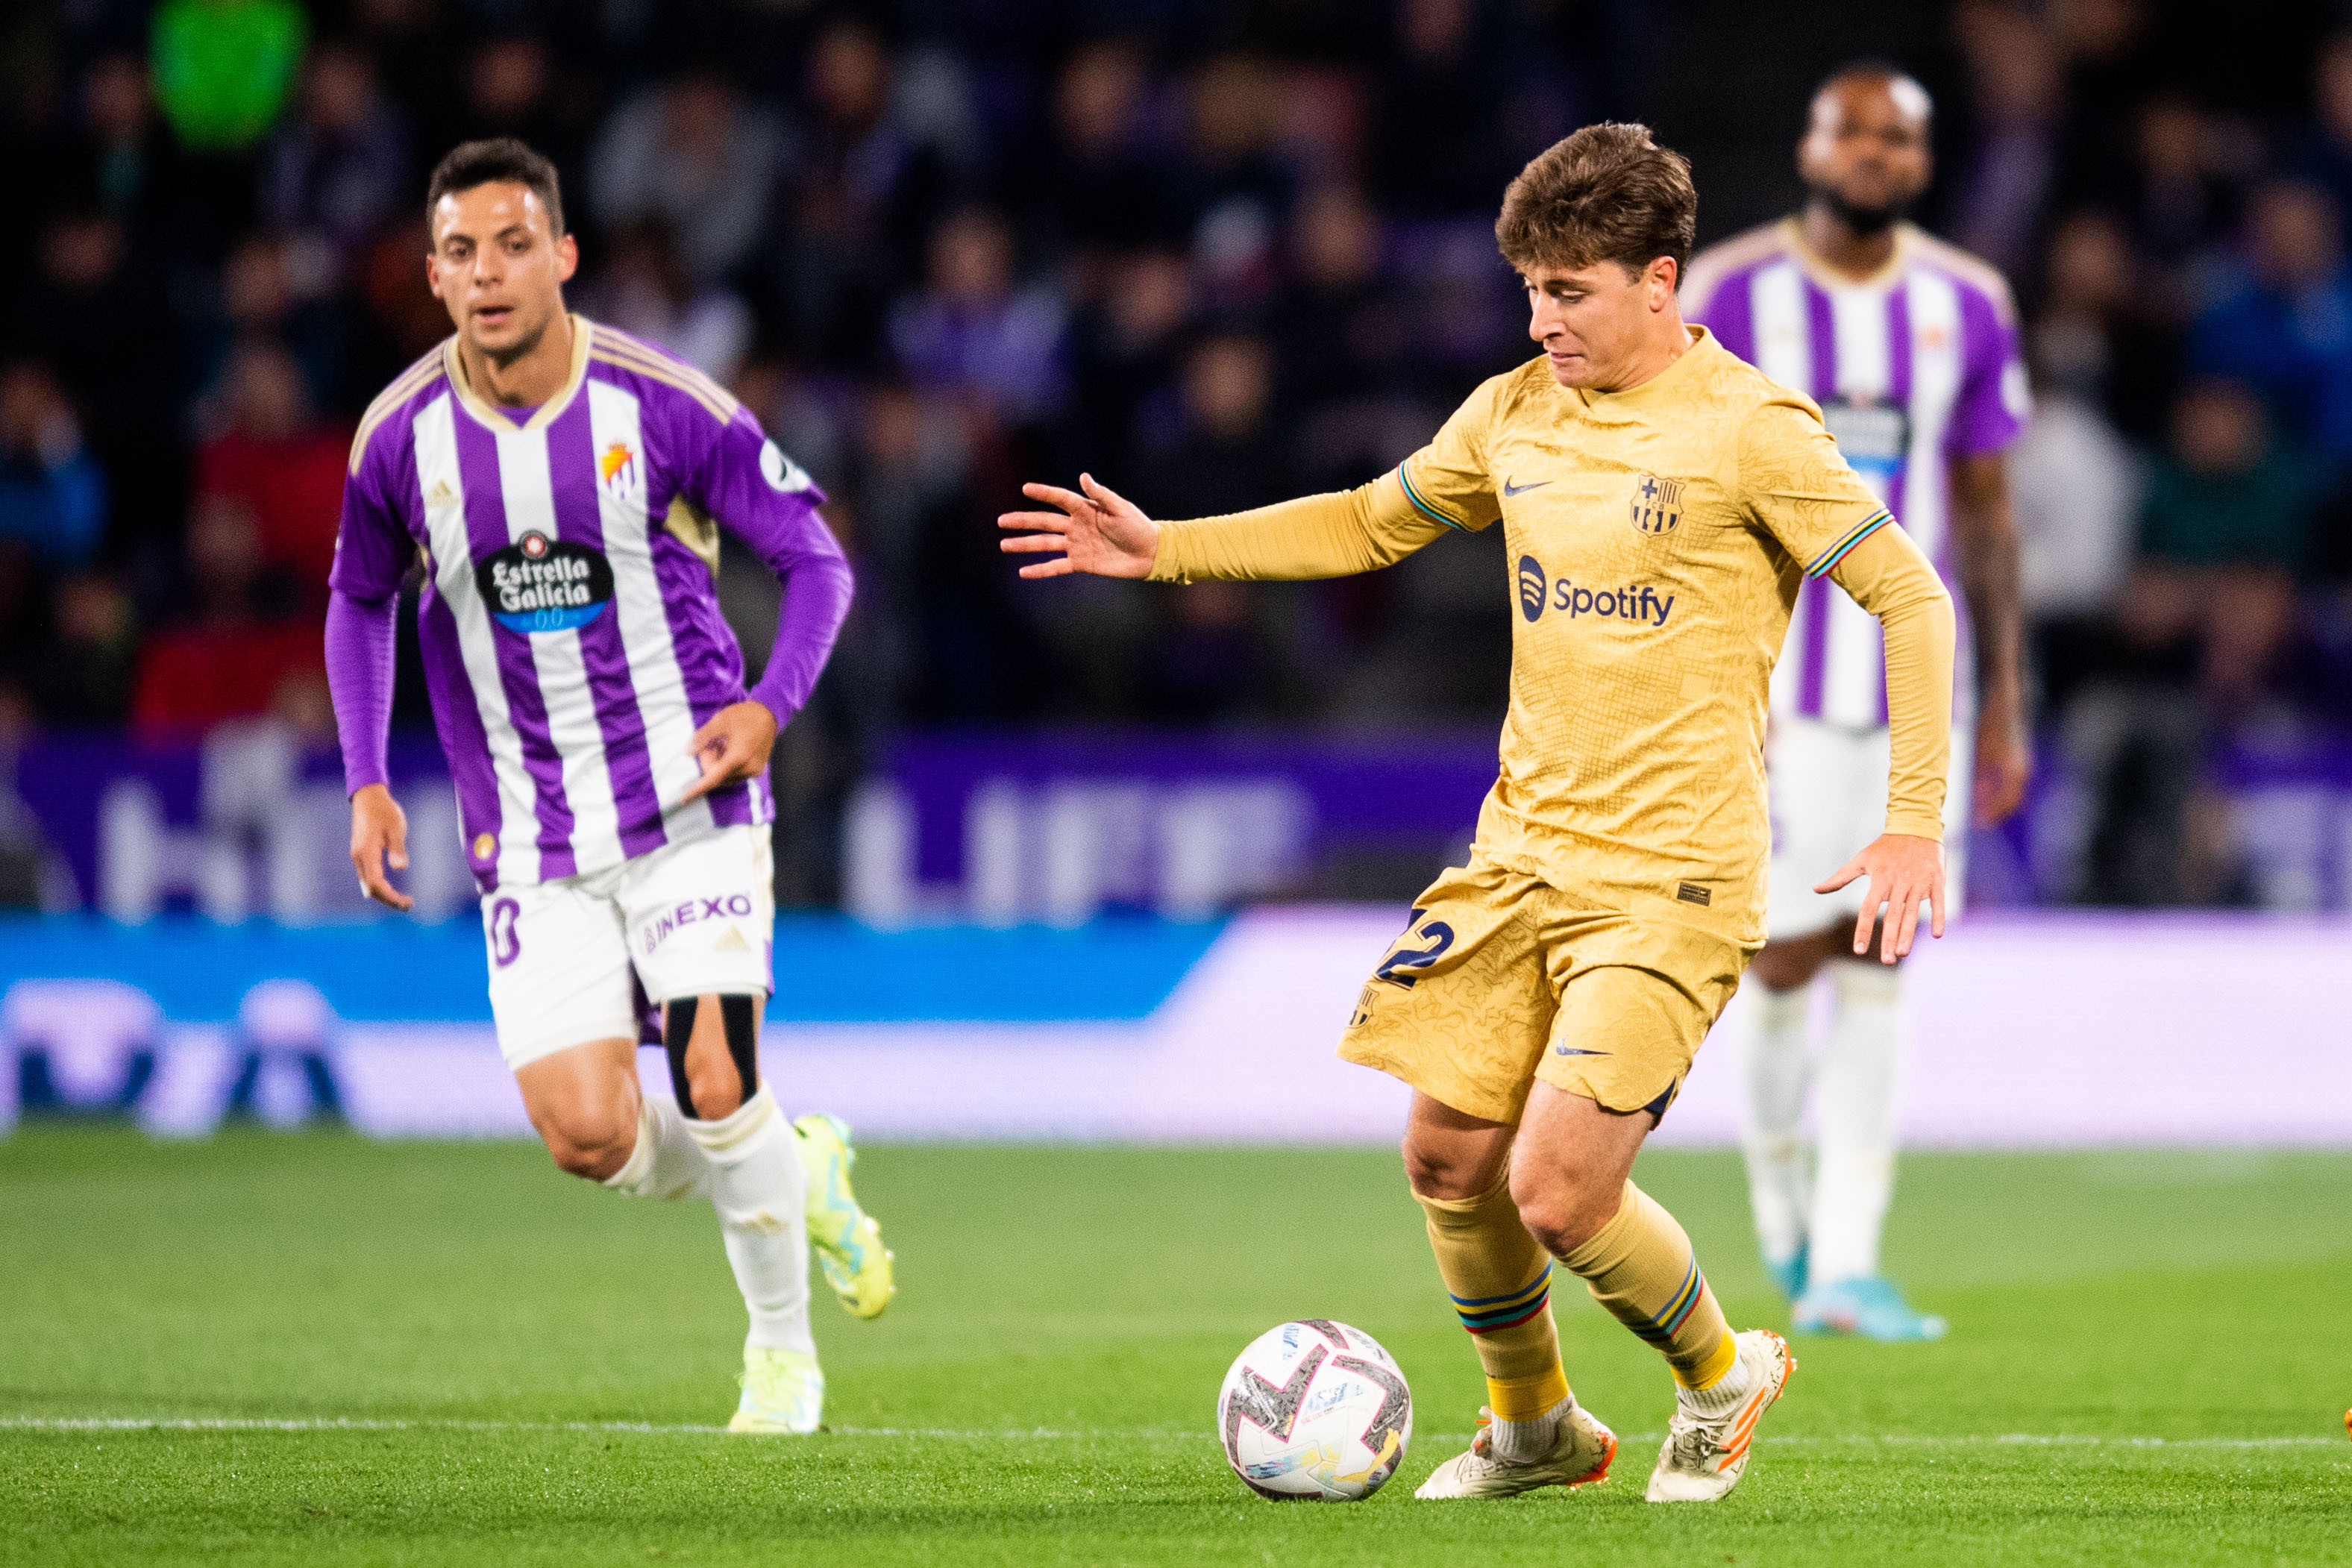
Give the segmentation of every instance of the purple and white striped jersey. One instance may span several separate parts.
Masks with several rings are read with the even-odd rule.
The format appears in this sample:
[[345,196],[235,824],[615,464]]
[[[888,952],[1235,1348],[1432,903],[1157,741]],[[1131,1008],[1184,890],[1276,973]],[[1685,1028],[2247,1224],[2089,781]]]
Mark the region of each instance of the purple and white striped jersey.
[[[1772,379],[1812,397],[1843,455],[1960,595],[1948,526],[1950,459],[2000,449],[2017,438],[2028,410],[2027,385],[2009,289],[1995,268],[1907,224],[1896,227],[1895,256],[1876,277],[1858,282],[1836,274],[1809,252],[1793,218],[1727,240],[1694,258],[1682,290],[1683,312]],[[1826,579],[1806,579],[1771,683],[1771,710],[1860,728],[1886,725],[1883,653],[1877,622]]]
[[[755,696],[787,722],[814,683],[849,601],[849,568],[815,509],[824,497],[726,390],[660,350],[574,315],[572,366],[564,390],[537,411],[498,409],[469,389],[454,339],[396,379],[368,411],[355,440],[334,565],[329,655],[352,791],[381,780],[390,684],[362,667],[390,651],[337,645],[389,634],[392,600],[410,565],[423,559],[420,641],[435,721],[454,777],[469,864],[483,889],[590,873],[719,826],[770,821],[773,804],[764,775],[681,802],[699,773],[689,737],[719,709]],[[757,690],[746,693],[741,654],[716,597],[719,521],[751,545],[786,584],[779,640]]]

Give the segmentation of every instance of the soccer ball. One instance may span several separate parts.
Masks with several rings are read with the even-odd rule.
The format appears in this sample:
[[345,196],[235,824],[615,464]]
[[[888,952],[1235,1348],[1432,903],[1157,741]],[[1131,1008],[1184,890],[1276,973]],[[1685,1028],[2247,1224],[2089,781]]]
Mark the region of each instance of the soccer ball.
[[1328,1319],[1282,1323],[1254,1341],[1234,1362],[1224,1379],[1218,1401],[1218,1424],[1227,1461],[1245,1484],[1265,1499],[1346,1501],[1368,1498],[1389,1479],[1403,1458],[1412,1435],[1411,1392],[1394,1360],[1370,1334]]

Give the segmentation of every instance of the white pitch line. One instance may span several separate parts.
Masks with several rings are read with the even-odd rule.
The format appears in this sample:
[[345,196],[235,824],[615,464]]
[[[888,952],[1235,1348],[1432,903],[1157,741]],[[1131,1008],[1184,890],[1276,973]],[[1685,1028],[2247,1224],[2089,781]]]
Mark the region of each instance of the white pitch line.
[[[697,1436],[727,1435],[726,1427],[711,1425],[630,1422],[535,1422],[424,1418],[131,1417],[127,1416],[51,1417],[0,1415],[0,1430],[58,1432],[155,1431],[298,1433],[434,1431]],[[2250,1449],[2336,1447],[2342,1438],[2303,1435],[2261,1437],[2175,1437],[2127,1436],[2012,1434],[1983,1435],[1843,1434],[1769,1436],[1759,1440],[1773,1447],[1888,1446],[1955,1447],[2024,1446],[2137,1449]],[[1135,1439],[1214,1442],[1212,1432],[1163,1429],[981,1429],[837,1426],[825,1428],[831,1436],[930,1438],[965,1441]],[[1423,1443],[1468,1442],[1469,1433],[1423,1432]],[[1621,1440],[1637,1443],[1661,1440],[1659,1433],[1625,1433]]]
[[[70,1432],[93,1431],[281,1432],[286,1433],[442,1431],[662,1435],[731,1435],[727,1427],[716,1425],[629,1422],[534,1422],[429,1418],[111,1417],[0,1416],[0,1430]],[[1213,1440],[1213,1434],[1148,1429],[1066,1430],[1044,1427],[1003,1430],[832,1426],[824,1429],[829,1435],[988,1440],[1175,1438]]]
[[207,1417],[66,1417],[0,1416],[0,1429],[58,1431],[162,1431],[353,1432],[424,1430],[502,1432],[624,1432],[642,1434],[714,1434],[726,1432],[723,1426],[620,1422],[604,1423],[541,1423],[448,1419]]
[[2127,1436],[2010,1434],[1995,1435],[1844,1435],[1766,1436],[1758,1440],[1767,1444],[1826,1446],[1831,1445],[1876,1446],[1974,1447],[2036,1446],[2095,1447],[2253,1449],[2302,1447],[2336,1447],[2343,1441],[2336,1437],[2303,1435],[2265,1437],[2175,1437]]

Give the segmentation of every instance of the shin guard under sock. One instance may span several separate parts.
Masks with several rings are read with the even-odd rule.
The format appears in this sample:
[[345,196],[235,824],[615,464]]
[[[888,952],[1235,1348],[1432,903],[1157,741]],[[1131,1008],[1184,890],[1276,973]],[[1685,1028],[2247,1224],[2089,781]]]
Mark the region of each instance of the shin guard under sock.
[[654,1097],[642,1098],[635,1145],[623,1168],[604,1183],[608,1186],[632,1194],[673,1201],[688,1197],[708,1197],[713,1166],[690,1131],[678,1106]]
[[804,1216],[806,1176],[793,1133],[764,1088],[730,1116],[716,1121],[693,1121],[687,1129],[712,1166],[709,1191],[719,1215],[728,1255],[750,1316],[749,1345],[807,1352],[814,1350],[809,1324],[808,1256]]
[[1628,1180],[1619,1212],[1600,1232],[1561,1260],[1565,1267],[1584,1279],[1591,1295],[1605,1310],[1665,1356],[1678,1383],[1687,1388],[1703,1389],[1719,1381],[1732,1366],[1737,1348],[1727,1321],[1698,1267],[1688,1236],[1671,1215]]
[[[1487,1379],[1489,1404],[1498,1425],[1491,1438],[1505,1458],[1532,1459],[1549,1448],[1554,1409],[1569,1397],[1549,1296],[1552,1259],[1522,1224],[1507,1179],[1478,1199],[1451,1200],[1415,1195],[1425,1212],[1428,1235],[1444,1280],[1464,1327],[1471,1333]],[[1507,1451],[1524,1446],[1535,1447],[1532,1455]]]

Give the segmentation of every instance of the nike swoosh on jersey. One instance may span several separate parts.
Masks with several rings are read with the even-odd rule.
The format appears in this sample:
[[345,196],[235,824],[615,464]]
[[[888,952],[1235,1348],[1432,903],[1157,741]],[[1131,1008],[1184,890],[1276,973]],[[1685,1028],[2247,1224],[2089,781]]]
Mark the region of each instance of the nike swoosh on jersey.
[[1612,1053],[1605,1051],[1559,1046],[1553,1048],[1556,1054],[1567,1056],[1604,1057]]
[[1514,486],[1507,476],[1502,490],[1504,497],[1512,498],[1538,488],[1543,488],[1554,481],[1536,481],[1525,486]]

